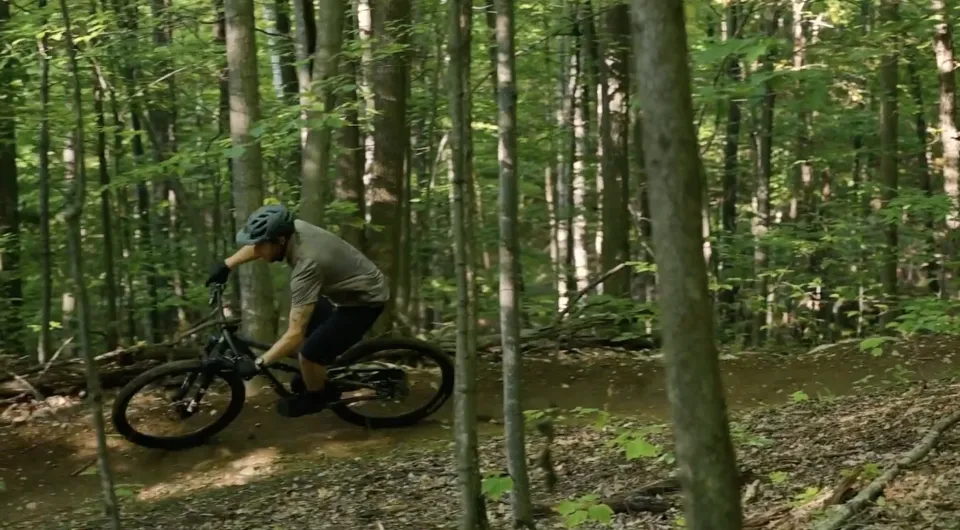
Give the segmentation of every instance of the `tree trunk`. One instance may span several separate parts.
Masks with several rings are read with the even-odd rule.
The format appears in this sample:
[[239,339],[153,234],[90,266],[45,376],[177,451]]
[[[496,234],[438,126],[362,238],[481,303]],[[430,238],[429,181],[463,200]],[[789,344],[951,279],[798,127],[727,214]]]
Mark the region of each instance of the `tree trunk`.
[[[930,168],[932,154],[929,147],[928,134],[928,126],[923,94],[923,85],[917,65],[917,54],[915,49],[908,51],[907,69],[910,80],[910,88],[914,105],[914,119],[916,136],[918,143],[918,149],[916,155],[916,170],[918,174],[918,186],[928,198],[933,197],[933,186]],[[923,267],[926,280],[934,294],[938,294],[938,271],[939,265],[934,255],[929,260]],[[934,216],[924,213],[924,223],[927,228],[929,240],[929,251],[935,255],[937,247]]]
[[496,35],[498,55],[497,80],[499,140],[498,149],[500,188],[499,198],[500,204],[499,226],[500,232],[500,278],[499,287],[504,399],[504,420],[508,470],[513,482],[511,493],[514,527],[534,528],[525,453],[524,431],[525,427],[521,396],[520,319],[519,262],[518,210],[517,151],[517,107],[514,36],[514,0],[496,0]]
[[[573,290],[571,270],[573,262],[572,230],[573,214],[572,204],[573,200],[572,180],[575,148],[575,133],[574,129],[575,97],[579,69],[578,52],[578,40],[572,36],[566,35],[560,39],[558,64],[560,64],[558,114],[557,119],[560,131],[557,152],[556,195],[558,264],[557,264],[558,276],[557,280],[558,310],[564,310],[569,302],[569,292]],[[576,17],[576,6],[572,4],[575,0],[564,0],[563,19]]]
[[106,126],[104,112],[104,102],[106,89],[105,82],[94,68],[93,77],[94,107],[97,126],[97,151],[101,206],[101,217],[103,238],[104,296],[106,308],[106,320],[104,324],[104,328],[107,350],[112,351],[119,346],[117,295],[117,283],[115,263],[112,211],[110,185],[111,181],[106,153]]
[[314,2],[310,0],[293,0],[293,6],[296,29],[295,47],[297,62],[297,78],[301,97],[305,96],[310,89],[313,67],[313,59],[316,51],[317,27],[314,9]]
[[[15,84],[17,59],[9,57],[0,68],[0,351],[18,355],[23,354],[23,323],[21,312],[23,302],[22,281],[20,275],[20,226],[19,203],[20,198],[18,178],[16,132],[16,114],[18,89]],[[6,48],[11,45],[7,40],[11,15],[9,0],[0,0],[0,46]]]
[[[374,130],[374,159],[370,184],[370,222],[378,229],[368,234],[368,252],[390,281],[391,300],[379,325],[390,327],[395,316],[395,298],[399,279],[400,237],[399,222],[402,211],[400,204],[404,179],[405,159],[409,135],[406,119],[406,100],[408,76],[408,58],[406,49],[378,58],[374,67],[373,86],[375,113],[373,118]],[[407,45],[411,6],[409,0],[375,0],[373,11],[373,29],[378,49],[383,51]]]
[[634,45],[641,108],[644,114],[643,149],[650,180],[657,268],[660,278],[661,322],[668,393],[671,404],[678,467],[685,498],[686,526],[692,530],[734,530],[742,527],[738,474],[728,428],[717,350],[714,344],[712,302],[708,288],[700,222],[704,184],[692,107],[688,51],[682,2],[664,2],[660,0],[633,0]]
[[[739,174],[739,146],[742,114],[740,96],[734,95],[727,99],[726,125],[725,125],[721,213],[721,249],[718,261],[718,275],[726,275],[726,269],[734,270],[735,256],[734,240],[737,226],[737,197]],[[726,0],[724,40],[742,39],[739,24],[741,8],[740,0]],[[729,83],[734,87],[741,82],[741,67],[739,55],[733,54],[725,58],[726,75]],[[726,322],[733,315],[732,306],[735,301],[735,292],[732,287],[725,287],[718,292],[718,300],[721,304],[720,311],[727,314]]]
[[572,229],[574,276],[577,290],[582,290],[588,285],[590,268],[587,247],[586,191],[587,171],[593,164],[590,142],[590,92],[593,62],[591,57],[592,39],[591,22],[592,12],[590,4],[586,2],[575,11],[581,20],[577,60],[579,77],[573,79],[575,102],[573,123],[575,141],[572,180],[572,198],[573,216]]
[[[899,39],[896,35],[891,35],[881,62],[880,73],[881,106],[880,115],[880,179],[882,183],[881,200],[883,207],[887,208],[896,197],[898,189],[898,55],[896,49]],[[898,242],[898,222],[887,222],[884,227],[885,245],[882,251],[881,280],[888,304],[894,305],[897,296]],[[899,0],[881,0],[880,9],[881,21],[892,24],[899,20],[898,8]],[[889,310],[885,315],[887,320],[893,316]]]
[[63,38],[67,48],[68,62],[71,75],[72,108],[75,126],[72,140],[75,146],[76,173],[72,183],[65,213],[70,266],[76,292],[79,346],[85,361],[87,389],[87,400],[91,409],[97,445],[98,472],[103,496],[103,509],[114,530],[121,529],[116,497],[113,488],[113,479],[110,467],[103,415],[102,396],[97,364],[94,360],[90,335],[91,327],[91,317],[84,273],[82,235],[83,209],[85,200],[84,125],[82,98],[77,53],[71,32],[71,23],[66,0],[59,0],[64,28]]
[[[794,173],[789,215],[790,219],[800,222],[805,230],[809,230],[810,215],[812,211],[813,189],[814,184],[810,133],[811,123],[810,112],[804,107],[805,103],[802,97],[804,93],[804,84],[801,77],[798,77],[796,88],[801,107],[797,114],[798,126],[796,136]],[[808,23],[806,19],[807,0],[792,0],[793,27],[792,31],[793,57],[793,70],[801,76],[806,64]]]
[[[250,132],[260,119],[259,98],[254,21],[254,6],[252,0],[225,0],[227,62],[229,70],[230,116],[230,137],[236,154],[233,159],[233,194],[235,206],[235,218],[238,225],[245,223],[247,216],[263,204],[262,160],[260,142]],[[274,305],[273,289],[267,264],[257,261],[240,268],[239,273],[241,288],[241,308],[244,331],[249,337],[262,342],[270,342],[275,338],[276,312]]]
[[[772,82],[769,78],[763,81],[763,95],[761,99],[759,116],[754,128],[753,140],[756,146],[756,184],[754,200],[755,214],[752,223],[752,232],[754,239],[754,277],[757,278],[755,296],[760,297],[761,307],[755,314],[751,341],[758,346],[764,337],[764,327],[769,334],[773,321],[773,310],[774,294],[770,288],[766,270],[769,264],[769,247],[765,240],[771,225],[770,197],[771,191],[773,131],[774,123],[774,109],[776,93]],[[775,34],[777,25],[777,15],[773,8],[766,8],[764,14],[764,22],[767,37],[771,37]],[[774,53],[771,49],[762,60],[761,73],[768,75],[774,70]]]
[[[362,122],[366,124],[374,123],[374,116],[376,105],[374,94],[374,79],[375,73],[374,54],[375,42],[373,5],[378,0],[354,0],[358,25],[358,37],[360,41],[361,52],[359,86],[359,91],[361,95],[360,114]],[[373,178],[373,170],[376,134],[367,133],[362,135],[362,144],[364,148],[364,174],[363,179],[366,186],[365,197],[367,216],[366,222],[371,222],[370,208],[374,201],[374,193],[371,185]]]
[[[38,361],[43,364],[53,352],[50,323],[52,315],[52,262],[50,228],[50,162],[49,158],[50,144],[49,102],[50,84],[49,80],[50,60],[49,36],[47,31],[43,31],[40,37],[39,50],[40,69],[40,126],[38,144],[38,166],[40,211],[41,281],[41,306],[38,351]],[[46,10],[47,0],[40,0],[39,9]],[[44,16],[42,24],[46,24],[48,18]]]
[[[605,16],[606,39],[605,52],[600,54],[601,76],[601,95],[605,96],[601,102],[601,135],[609,137],[603,144],[603,182],[601,219],[603,237],[600,250],[602,270],[607,271],[631,258],[629,234],[629,200],[630,194],[629,145],[630,109],[629,40],[629,8],[627,4],[618,4],[609,9]],[[603,283],[605,293],[615,296],[629,297],[631,280],[629,269],[611,277]],[[606,126],[602,123],[604,113],[608,114]]]
[[[935,20],[934,48],[938,71],[939,87],[939,126],[943,155],[942,173],[944,190],[950,201],[951,207],[946,219],[946,232],[942,254],[945,261],[951,260],[957,247],[957,232],[960,227],[960,140],[956,120],[956,78],[952,34],[950,23],[950,6],[947,0],[932,0],[932,8]],[[942,267],[940,286],[941,296],[955,298],[957,294],[955,279],[957,275],[956,267]]]
[[[469,193],[467,189],[469,180],[465,172],[468,149],[464,132],[469,125],[467,107],[469,85],[465,85],[464,67],[470,56],[469,41],[470,16],[461,3],[472,0],[451,0],[449,6],[450,27],[449,42],[449,85],[451,125],[450,142],[452,154],[451,160],[453,169],[452,204],[454,251],[458,303],[457,308],[455,414],[455,434],[458,476],[461,496],[460,530],[475,530],[488,528],[481,488],[476,421],[476,343],[470,339],[472,288],[468,272],[471,267],[469,251],[467,220]],[[381,148],[383,143],[378,137],[377,148]]]
[[[348,54],[340,64],[340,75],[345,78],[349,88],[340,92],[343,99],[341,104],[345,106],[344,122],[338,133],[339,150],[337,178],[335,184],[335,198],[339,201],[349,202],[355,206],[355,210],[341,227],[341,237],[362,251],[365,246],[364,230],[366,210],[363,176],[364,170],[364,155],[359,121],[357,79],[358,81],[358,59]],[[351,8],[347,14],[349,23],[344,25],[345,38],[356,34],[357,30],[356,18]]]
[[316,52],[313,57],[312,88],[312,97],[306,111],[307,127],[306,141],[304,146],[301,173],[301,199],[298,216],[308,222],[315,224],[322,224],[329,185],[329,176],[332,134],[332,127],[327,117],[336,110],[336,91],[332,81],[338,73],[338,63],[343,35],[343,22],[346,6],[344,0],[319,0],[317,14],[317,37]]

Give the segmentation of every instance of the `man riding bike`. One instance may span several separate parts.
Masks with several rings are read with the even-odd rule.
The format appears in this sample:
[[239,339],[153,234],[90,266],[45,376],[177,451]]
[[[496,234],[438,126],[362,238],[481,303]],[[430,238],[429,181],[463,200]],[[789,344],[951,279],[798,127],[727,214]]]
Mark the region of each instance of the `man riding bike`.
[[239,361],[237,372],[246,379],[254,377],[263,365],[269,365],[294,353],[302,343],[299,358],[305,391],[279,402],[276,410],[285,417],[297,417],[322,411],[331,402],[337,399],[336,390],[326,387],[327,368],[336,358],[362,339],[381,314],[389,296],[389,288],[384,276],[374,263],[353,246],[329,231],[298,219],[282,205],[266,205],[250,215],[243,229],[237,233],[236,242],[243,247],[223,262],[214,265],[206,285],[226,283],[231,270],[242,264],[259,259],[269,262],[285,261],[292,269],[290,282],[291,304],[287,330],[270,349],[254,361]]

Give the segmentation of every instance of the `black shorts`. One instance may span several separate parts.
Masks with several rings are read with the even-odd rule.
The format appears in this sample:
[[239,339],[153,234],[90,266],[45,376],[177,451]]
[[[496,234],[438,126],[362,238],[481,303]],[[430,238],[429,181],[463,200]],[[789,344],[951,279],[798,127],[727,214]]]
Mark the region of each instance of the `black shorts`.
[[337,306],[325,297],[321,297],[315,306],[307,327],[307,334],[301,352],[305,359],[323,365],[332,364],[336,358],[360,341],[377,320],[384,309],[384,305],[344,306]]

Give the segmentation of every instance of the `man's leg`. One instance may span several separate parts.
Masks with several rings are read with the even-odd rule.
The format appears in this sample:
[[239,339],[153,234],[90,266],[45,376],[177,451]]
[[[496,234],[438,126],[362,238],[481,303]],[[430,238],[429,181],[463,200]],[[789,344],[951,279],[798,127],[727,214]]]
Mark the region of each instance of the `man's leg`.
[[324,389],[327,377],[327,368],[323,365],[309,360],[301,353],[299,357],[301,371],[307,392],[318,392]]
[[337,357],[362,339],[382,311],[382,307],[338,307],[326,321],[309,335],[303,346],[301,356],[301,370],[307,390],[304,394],[281,402],[279,411],[284,416],[295,417],[323,410],[328,401],[335,398],[326,386],[326,367],[333,363]]

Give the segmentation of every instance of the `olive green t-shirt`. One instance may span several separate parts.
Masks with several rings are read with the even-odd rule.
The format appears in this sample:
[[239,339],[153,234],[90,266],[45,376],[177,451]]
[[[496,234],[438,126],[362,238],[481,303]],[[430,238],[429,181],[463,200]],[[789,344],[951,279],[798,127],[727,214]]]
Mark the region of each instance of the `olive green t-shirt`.
[[322,294],[338,305],[372,305],[385,303],[389,298],[389,289],[385,277],[375,264],[354,247],[333,233],[304,221],[297,219],[295,223],[295,232],[288,246],[286,260],[292,268],[290,284],[291,292],[291,308],[316,303]]

